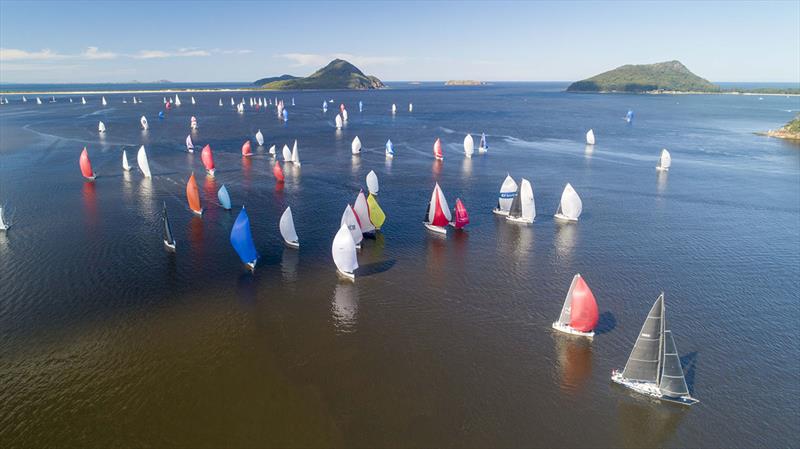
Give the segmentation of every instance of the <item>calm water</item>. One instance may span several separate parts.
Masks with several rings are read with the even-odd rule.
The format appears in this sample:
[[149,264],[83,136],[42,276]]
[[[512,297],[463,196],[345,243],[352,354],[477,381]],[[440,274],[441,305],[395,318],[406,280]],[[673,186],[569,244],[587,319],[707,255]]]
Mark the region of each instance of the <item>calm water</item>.
[[[218,107],[219,94],[199,94],[158,121],[162,95],[143,95],[144,105],[122,104],[119,95],[106,95],[110,106],[100,109],[97,96],[88,103],[23,104],[16,98],[0,108],[0,202],[9,206],[15,227],[0,236],[0,446],[184,446],[429,446],[442,447],[531,446],[749,446],[788,447],[800,440],[800,344],[796,338],[800,313],[800,147],[751,134],[786,123],[800,107],[798,97],[579,95],[559,92],[563,85],[502,84],[480,88],[403,87],[379,92],[313,92],[282,95],[297,101],[286,126],[270,111],[237,115],[229,105]],[[623,367],[647,311],[662,289],[666,294],[668,327],[673,330],[692,392],[702,403],[689,409],[651,401],[609,383],[610,370]],[[354,285],[338,281],[329,250],[345,204],[353,201],[370,169],[380,175],[380,202],[388,217],[382,237],[364,244]],[[602,317],[593,342],[550,332],[574,273],[582,273],[598,299]],[[490,213],[506,172],[533,181],[538,215],[533,226],[510,225]],[[261,259],[254,275],[246,273],[227,240],[235,215],[218,208],[215,191],[224,182],[236,206],[246,203]],[[469,231],[441,238],[426,232],[421,223],[434,182],[438,180],[451,204],[460,196],[471,214]],[[277,189],[265,149],[243,161],[239,147],[260,128],[269,146],[299,140],[302,168],[286,168],[286,186]],[[585,210],[578,224],[560,225],[551,218],[567,181],[582,195]],[[216,180],[204,177],[199,154],[187,154],[183,146],[192,114],[200,121],[195,144],[212,144],[218,169]],[[285,206],[291,205],[302,247],[299,251],[283,248],[276,224]],[[153,180],[120,169],[121,149],[132,158],[140,143],[147,145]],[[206,214],[194,218],[185,203],[185,182],[193,169],[197,174]],[[460,151],[465,132],[489,135],[490,153],[468,160]],[[165,200],[179,247],[175,256],[164,253],[158,215]],[[325,116],[319,107],[327,97],[348,104],[351,120],[341,133],[334,132],[332,109]],[[82,181],[76,161],[86,145],[99,178],[93,184]],[[673,153],[673,170],[659,176],[653,168],[662,146]],[[430,149],[437,136],[445,143],[445,161],[435,164]],[[358,134],[366,149],[359,158],[350,156],[350,141]],[[592,126],[599,141],[593,150],[584,147],[583,134]],[[388,137],[395,143],[396,159],[386,162],[382,149]],[[152,130],[140,132],[138,117],[147,115]],[[632,126],[621,120],[629,107],[637,113]],[[109,129],[102,139],[96,133],[98,119]]]

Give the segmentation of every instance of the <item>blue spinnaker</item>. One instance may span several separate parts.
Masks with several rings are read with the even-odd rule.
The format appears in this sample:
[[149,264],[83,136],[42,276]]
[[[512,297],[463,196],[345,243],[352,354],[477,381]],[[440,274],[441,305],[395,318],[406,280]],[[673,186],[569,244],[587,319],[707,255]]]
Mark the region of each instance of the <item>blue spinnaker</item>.
[[244,206],[243,206],[235,222],[231,231],[230,238],[231,243],[243,263],[254,265],[259,256],[256,250],[252,237],[249,219]]
[[218,191],[218,198],[223,208],[227,210],[231,210],[231,200],[227,188],[223,184]]

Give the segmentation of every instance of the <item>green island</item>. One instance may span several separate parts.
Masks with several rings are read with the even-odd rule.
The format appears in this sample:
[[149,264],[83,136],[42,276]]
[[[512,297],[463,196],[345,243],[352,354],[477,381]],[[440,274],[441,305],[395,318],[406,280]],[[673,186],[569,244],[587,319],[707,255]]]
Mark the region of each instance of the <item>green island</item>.
[[653,64],[635,65],[624,65],[611,70],[571,84],[567,89],[568,92],[611,92],[634,93],[683,92],[721,92],[720,87],[694,74],[679,61],[675,60]]
[[262,89],[273,90],[299,90],[340,89],[360,90],[385,88],[385,85],[377,77],[366,75],[351,63],[341,59],[336,59],[307,77],[296,77],[289,75],[271,78],[264,78],[254,83],[260,85]]
[[792,140],[800,140],[800,115],[797,115],[796,117],[781,128],[777,130],[770,130],[766,132],[755,133],[759,135],[764,135],[770,137]]

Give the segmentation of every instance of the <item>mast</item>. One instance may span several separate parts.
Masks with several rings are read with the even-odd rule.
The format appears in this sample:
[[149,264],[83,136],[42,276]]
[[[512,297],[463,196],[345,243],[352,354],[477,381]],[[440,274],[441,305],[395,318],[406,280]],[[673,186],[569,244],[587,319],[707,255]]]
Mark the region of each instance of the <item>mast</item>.
[[[661,303],[661,308],[660,312],[661,316],[660,324],[659,347],[658,359],[657,374],[657,384],[660,384],[662,376],[662,368],[664,356],[664,349],[665,340],[664,342],[665,324],[665,313],[664,294],[662,291],[660,295]],[[673,344],[674,347],[674,341]]]

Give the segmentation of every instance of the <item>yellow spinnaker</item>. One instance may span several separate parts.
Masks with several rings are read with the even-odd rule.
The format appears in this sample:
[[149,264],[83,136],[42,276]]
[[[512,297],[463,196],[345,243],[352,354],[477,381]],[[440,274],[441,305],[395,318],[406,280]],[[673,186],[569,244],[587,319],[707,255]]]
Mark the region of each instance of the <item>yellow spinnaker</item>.
[[386,216],[373,195],[369,194],[367,201],[369,209],[369,215],[372,222],[376,229],[380,229],[384,223]]

